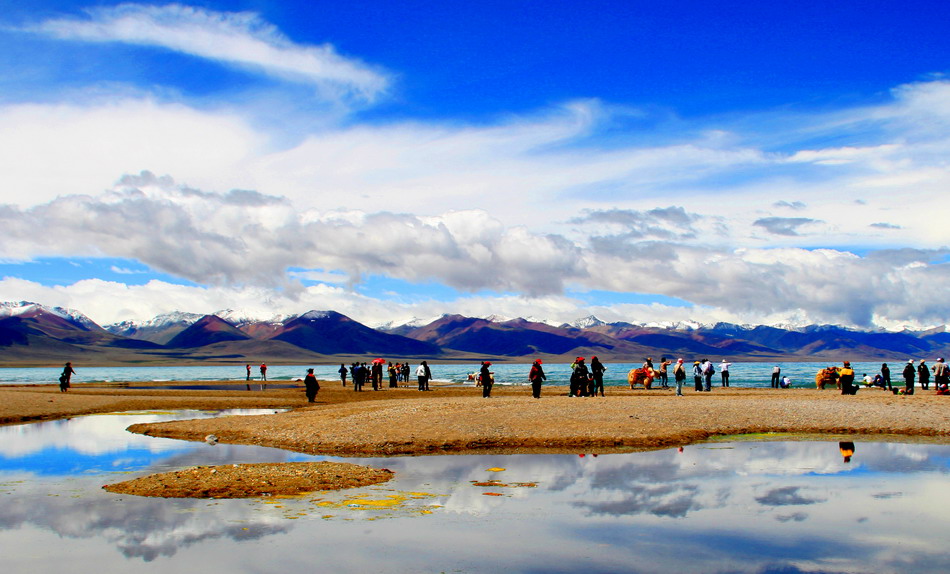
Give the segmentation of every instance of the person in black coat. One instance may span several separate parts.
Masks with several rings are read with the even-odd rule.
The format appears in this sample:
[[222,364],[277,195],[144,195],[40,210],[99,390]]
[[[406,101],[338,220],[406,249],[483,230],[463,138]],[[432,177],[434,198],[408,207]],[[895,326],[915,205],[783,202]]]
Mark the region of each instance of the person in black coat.
[[889,366],[885,363],[883,363],[881,369],[881,375],[885,386],[889,391],[892,387],[890,373]]
[[915,369],[913,363],[913,359],[909,360],[902,373],[905,380],[905,394],[913,394],[914,392]]
[[587,384],[590,376],[584,357],[578,357],[575,361],[570,380],[570,397],[581,396],[586,396],[587,392]]
[[60,387],[60,392],[67,392],[71,384],[71,377],[75,372],[70,362],[66,362],[64,368],[64,369],[59,379]]
[[314,374],[314,368],[308,368],[306,376],[304,380],[305,388],[305,392],[308,402],[315,403],[315,398],[319,390],[319,384]]
[[928,390],[929,386],[930,372],[928,367],[923,359],[921,359],[917,368],[918,379],[920,387],[924,390]]
[[604,396],[604,391],[603,378],[606,368],[599,360],[597,356],[593,356],[590,367],[592,378],[592,383],[590,386],[589,392],[590,396],[596,396],[599,391],[600,396]]
[[486,361],[481,363],[480,375],[482,386],[482,394],[483,398],[490,398],[491,389],[493,384],[491,373],[489,368],[492,364]]

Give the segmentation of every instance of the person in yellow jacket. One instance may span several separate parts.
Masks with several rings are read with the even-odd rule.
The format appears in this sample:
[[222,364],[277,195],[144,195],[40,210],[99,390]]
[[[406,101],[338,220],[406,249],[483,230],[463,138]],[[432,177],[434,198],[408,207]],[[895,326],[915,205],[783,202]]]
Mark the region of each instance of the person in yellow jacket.
[[848,361],[843,361],[843,367],[837,369],[838,373],[838,378],[841,385],[841,395],[854,395],[857,391],[857,387],[853,384],[854,380],[854,372]]

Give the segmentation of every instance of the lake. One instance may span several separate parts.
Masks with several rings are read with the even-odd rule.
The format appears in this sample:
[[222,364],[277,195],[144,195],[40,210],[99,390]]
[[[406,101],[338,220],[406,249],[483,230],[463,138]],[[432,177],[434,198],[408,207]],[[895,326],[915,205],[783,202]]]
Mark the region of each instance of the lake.
[[[77,373],[73,378],[74,385],[86,382],[156,382],[189,381],[245,381],[246,371],[243,366],[164,366],[160,367],[76,367]],[[814,378],[817,371],[831,363],[805,362],[735,362],[730,368],[730,384],[739,387],[769,387],[773,366],[780,365],[783,374],[791,378],[794,386],[814,387]],[[0,368],[0,384],[56,384],[63,367],[55,368]],[[339,380],[339,364],[325,365],[268,366],[268,381],[285,382],[304,378],[307,368],[313,367],[318,378],[322,380]],[[467,375],[478,372],[480,363],[434,364],[430,366],[436,383],[469,384]],[[498,363],[491,365],[498,385],[526,385],[531,363]],[[640,367],[641,363],[606,363],[605,386],[627,386],[626,375],[631,368]],[[570,365],[565,363],[544,365],[548,384],[569,385]],[[880,371],[881,363],[860,362],[852,364],[858,379],[865,373],[873,375]],[[900,374],[903,365],[899,362],[891,362],[892,380],[903,384]],[[252,365],[252,378],[259,379],[259,365]],[[714,387],[721,385],[718,371],[713,378]],[[413,363],[411,380],[415,381],[415,368],[419,363]],[[688,375],[687,386],[692,384],[691,370]]]
[[618,454],[435,456],[344,460],[394,470],[395,479],[384,485],[298,497],[237,500],[163,500],[111,494],[100,489],[102,484],[194,465],[343,459],[302,455],[270,448],[186,442],[136,435],[123,431],[129,424],[198,416],[196,412],[99,415],[0,428],[0,544],[5,572],[95,571],[99,574],[153,572],[464,572],[680,572],[796,573],[801,572],[950,572],[944,539],[950,525],[950,505],[947,501],[950,445],[854,441],[854,454],[846,463],[837,436],[818,441],[763,441],[715,442],[649,452]]

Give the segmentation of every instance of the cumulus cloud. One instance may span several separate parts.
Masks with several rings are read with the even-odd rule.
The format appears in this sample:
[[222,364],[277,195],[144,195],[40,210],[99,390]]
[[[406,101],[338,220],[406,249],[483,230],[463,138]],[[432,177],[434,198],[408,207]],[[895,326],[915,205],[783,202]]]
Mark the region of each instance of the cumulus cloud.
[[559,236],[534,234],[521,227],[507,228],[482,210],[458,211],[432,217],[388,213],[358,214],[341,217],[336,213],[298,212],[288,200],[246,191],[204,192],[146,173],[124,178],[115,188],[99,196],[66,196],[23,211],[9,206],[0,211],[0,219],[10,233],[0,256],[21,259],[46,255],[103,255],[135,259],[155,269],[203,284],[287,287],[289,268],[342,270],[357,278],[365,272],[381,273],[414,281],[437,280],[463,290],[515,290],[535,294],[560,292],[565,281],[581,278],[586,273],[573,245]]
[[311,84],[332,97],[352,95],[371,101],[386,90],[390,82],[387,75],[355,59],[340,56],[331,45],[313,46],[296,44],[253,12],[219,12],[177,4],[161,6],[133,4],[87,9],[88,19],[49,19],[26,29],[61,39],[91,42],[116,42],[159,47],[230,65],[250,69],[286,80]]
[[[632,306],[596,310],[610,321],[659,316],[686,319],[702,316],[737,322],[758,322],[766,318],[867,326],[903,320],[934,324],[947,320],[941,285],[950,279],[950,265],[943,263],[948,250],[901,249],[872,251],[862,257],[843,250],[787,248],[754,249],[707,245],[685,234],[666,239],[644,238],[632,234],[588,235],[575,238],[505,224],[483,210],[450,211],[434,216],[381,212],[299,210],[290,200],[250,191],[206,192],[146,172],[123,178],[115,188],[96,196],[67,196],[27,209],[0,207],[0,223],[6,231],[0,257],[13,261],[45,256],[102,256],[126,258],[206,287],[210,296],[183,295],[179,301],[210,303],[202,309],[181,307],[201,313],[235,305],[224,299],[276,301],[290,313],[305,307],[356,311],[358,318],[384,312],[387,302],[354,295],[351,288],[365,275],[379,275],[414,283],[436,282],[470,294],[449,302],[409,302],[389,314],[436,315],[443,312],[497,313],[569,320],[588,313],[582,301],[572,299],[567,292],[594,289],[617,292],[652,293],[678,298],[693,305],[683,308]],[[635,213],[609,212],[622,228],[646,215],[661,224],[703,223],[702,216],[672,206]],[[87,309],[82,305],[23,295],[19,297]],[[318,291],[300,282],[327,279]],[[849,277],[864,278],[859,289]],[[579,219],[598,217],[593,211]]]

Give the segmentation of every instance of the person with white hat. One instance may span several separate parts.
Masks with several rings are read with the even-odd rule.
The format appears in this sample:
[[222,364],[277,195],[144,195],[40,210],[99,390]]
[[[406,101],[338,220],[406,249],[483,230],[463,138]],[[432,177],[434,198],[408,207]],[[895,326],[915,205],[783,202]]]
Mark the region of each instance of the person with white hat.
[[914,360],[910,359],[902,372],[905,382],[905,394],[912,395],[914,391],[915,370],[914,364]]

